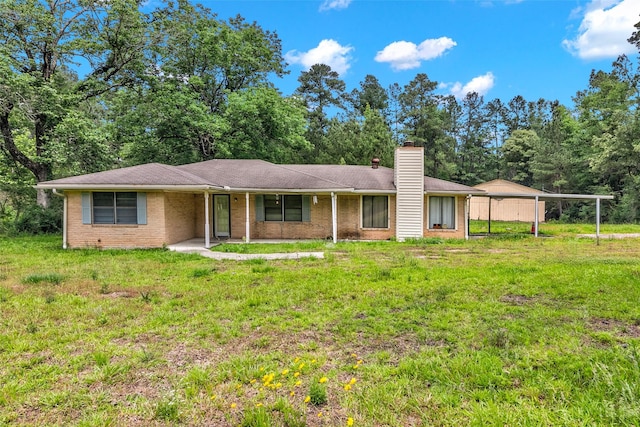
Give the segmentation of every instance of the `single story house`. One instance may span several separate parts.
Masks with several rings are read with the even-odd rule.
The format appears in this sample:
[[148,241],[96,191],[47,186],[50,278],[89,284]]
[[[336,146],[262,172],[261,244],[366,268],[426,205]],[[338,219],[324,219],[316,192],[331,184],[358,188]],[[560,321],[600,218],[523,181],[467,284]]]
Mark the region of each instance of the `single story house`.
[[[524,198],[480,197],[471,197],[469,210],[470,214],[470,219],[480,220],[532,222],[536,221],[536,205],[538,210],[538,222],[544,222],[545,214],[545,202],[541,201],[537,203],[533,198],[523,199]],[[545,192],[535,189],[502,179],[496,179],[483,183],[479,184],[473,187],[489,193],[508,193],[534,195],[544,196]]]
[[281,165],[259,160],[212,160],[178,166],[153,163],[38,183],[38,188],[49,189],[64,197],[63,247],[136,248],[160,247],[196,238],[203,239],[205,247],[210,247],[211,239],[331,239],[335,242],[340,239],[385,240],[430,237],[468,238],[468,199],[475,194],[483,194],[484,190],[424,176],[424,149],[409,143],[396,149],[394,169],[379,166],[376,158],[370,166],[338,165]]

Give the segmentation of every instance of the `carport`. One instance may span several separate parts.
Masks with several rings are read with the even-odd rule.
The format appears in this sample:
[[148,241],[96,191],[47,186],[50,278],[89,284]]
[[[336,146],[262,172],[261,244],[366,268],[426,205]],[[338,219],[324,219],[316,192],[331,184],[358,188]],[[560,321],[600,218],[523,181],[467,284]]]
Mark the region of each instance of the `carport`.
[[[596,206],[596,239],[599,240],[600,236],[600,210],[601,200],[611,200],[615,197],[611,195],[596,195],[574,194],[568,194],[552,193],[544,194],[510,193],[488,192],[481,195],[474,195],[474,197],[489,197],[489,207],[492,199],[500,200],[505,199],[532,199],[535,201],[534,206],[534,235],[538,238],[539,225],[538,202],[543,201],[572,200],[595,200]],[[491,229],[491,211],[489,208],[488,225],[488,232],[490,235]]]

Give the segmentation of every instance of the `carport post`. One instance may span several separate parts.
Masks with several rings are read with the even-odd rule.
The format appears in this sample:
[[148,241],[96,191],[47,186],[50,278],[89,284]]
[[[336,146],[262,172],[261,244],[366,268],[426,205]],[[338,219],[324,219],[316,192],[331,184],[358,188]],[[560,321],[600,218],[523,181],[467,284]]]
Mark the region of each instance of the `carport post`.
[[208,249],[211,247],[210,242],[210,233],[209,212],[209,193],[205,191],[204,195],[205,205],[205,248]]
[[539,229],[538,231],[539,225],[539,210],[538,206],[539,198],[536,194],[535,199],[535,216],[534,214],[535,221],[534,225],[535,237],[539,237],[538,236]]
[[596,239],[597,245],[599,245],[600,233],[600,198],[596,198]]

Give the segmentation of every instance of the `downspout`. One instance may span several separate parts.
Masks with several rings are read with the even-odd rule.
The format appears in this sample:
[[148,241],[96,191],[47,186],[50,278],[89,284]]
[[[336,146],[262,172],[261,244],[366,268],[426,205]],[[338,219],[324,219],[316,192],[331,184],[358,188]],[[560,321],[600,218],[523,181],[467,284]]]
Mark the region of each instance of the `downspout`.
[[55,188],[52,190],[54,194],[63,198],[63,246],[62,244],[63,249],[67,249],[67,229],[68,203],[66,194],[62,193],[59,193]]

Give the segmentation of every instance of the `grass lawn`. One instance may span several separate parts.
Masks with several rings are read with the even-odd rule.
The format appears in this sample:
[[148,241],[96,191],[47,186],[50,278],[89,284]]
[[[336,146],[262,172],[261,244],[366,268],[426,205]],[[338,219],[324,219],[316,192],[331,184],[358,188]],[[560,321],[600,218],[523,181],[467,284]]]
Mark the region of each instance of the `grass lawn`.
[[309,242],[301,246],[277,245],[278,250],[325,250],[325,259],[220,261],[162,250],[115,251],[61,250],[61,237],[0,238],[0,425],[151,426],[155,425],[268,426],[359,426],[562,425],[640,425],[640,239],[594,241],[564,237],[537,240],[523,233],[516,237],[472,240],[356,243]]

